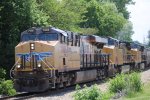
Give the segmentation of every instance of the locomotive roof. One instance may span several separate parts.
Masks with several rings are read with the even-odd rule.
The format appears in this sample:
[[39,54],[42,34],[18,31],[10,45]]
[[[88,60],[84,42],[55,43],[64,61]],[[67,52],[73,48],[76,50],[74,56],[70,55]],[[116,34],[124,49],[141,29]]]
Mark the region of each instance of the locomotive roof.
[[106,38],[95,35],[82,35],[82,37],[83,37],[89,41],[89,42],[98,43],[107,44],[108,43],[108,39]]
[[100,42],[106,44],[108,43],[108,39],[106,38],[95,35],[93,35],[91,36],[95,37],[95,41]]
[[108,38],[108,45],[117,45],[118,44],[120,40],[110,37],[106,37]]
[[141,43],[132,42],[131,44],[131,48],[135,49],[139,49],[143,48],[144,50],[144,45],[140,44]]
[[114,41],[118,42],[121,41],[117,39],[112,37],[108,37],[108,39],[114,40]]
[[43,29],[47,29],[48,30],[44,33],[50,34],[48,33],[57,33],[61,34],[65,36],[67,36],[67,32],[64,31],[60,29],[52,27],[36,28],[34,26],[33,28],[29,28],[29,29],[21,33],[21,35],[26,34],[39,34],[44,32]]

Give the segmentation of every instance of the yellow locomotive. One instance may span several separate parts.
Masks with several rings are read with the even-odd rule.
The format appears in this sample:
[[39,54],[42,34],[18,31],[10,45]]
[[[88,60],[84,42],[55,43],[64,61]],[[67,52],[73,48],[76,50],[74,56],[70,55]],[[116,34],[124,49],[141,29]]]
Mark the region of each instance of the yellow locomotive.
[[147,60],[146,56],[147,57],[145,53],[144,52],[144,46],[138,44],[133,42],[129,42],[123,41],[118,40],[111,37],[108,37],[108,44],[103,47],[102,51],[103,53],[107,53],[111,55],[109,60],[111,67],[109,68],[114,69],[110,72],[113,74],[116,74],[116,72],[120,73],[124,73],[128,72],[132,70],[139,70],[144,69],[147,64]]
[[102,54],[101,51],[103,45],[107,43],[107,39],[103,38],[93,35],[88,36],[88,35],[83,36],[79,36],[78,34],[68,31],[64,31],[53,27],[49,27],[45,28],[31,28],[21,33],[21,41],[15,48],[15,59],[16,63],[15,64],[12,68],[10,72],[12,72],[10,74],[14,81],[15,87],[17,91],[36,92],[44,91],[50,88],[62,87],[74,84],[103,78],[105,76],[107,76],[107,71],[109,64],[109,55],[107,54]]

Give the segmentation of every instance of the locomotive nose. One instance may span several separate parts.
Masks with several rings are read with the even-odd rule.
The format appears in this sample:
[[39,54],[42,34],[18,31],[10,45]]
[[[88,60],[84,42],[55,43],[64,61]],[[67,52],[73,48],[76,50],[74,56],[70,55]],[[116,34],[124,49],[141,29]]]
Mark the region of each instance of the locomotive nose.
[[16,67],[14,75],[15,79],[14,80],[15,87],[17,90],[18,91],[26,91],[30,92],[41,91],[45,91],[49,86],[49,78],[48,73],[50,73],[51,72],[50,67],[55,65],[53,64],[54,52],[54,48],[55,46],[50,43],[41,41],[32,41],[30,42],[22,43],[22,44],[16,47],[16,57],[18,61]]
[[16,67],[20,70],[30,70],[42,68],[43,69],[47,68],[47,66],[51,66],[49,65],[53,66],[53,62],[51,62],[47,63],[47,60],[52,61],[53,61],[53,59],[54,45],[52,45],[52,44],[45,41],[46,42],[40,41],[34,41],[32,42],[31,40],[31,42],[20,44],[20,46],[17,46],[16,49],[16,61],[18,61]]

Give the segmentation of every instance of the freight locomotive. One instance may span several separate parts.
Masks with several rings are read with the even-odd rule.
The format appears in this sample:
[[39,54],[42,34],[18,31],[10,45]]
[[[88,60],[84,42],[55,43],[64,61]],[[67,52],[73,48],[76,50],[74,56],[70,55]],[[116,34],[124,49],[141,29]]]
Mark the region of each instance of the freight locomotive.
[[94,35],[81,35],[69,31],[65,31],[52,27],[45,27],[41,28],[31,28],[21,33],[21,41],[15,48],[15,60],[16,62],[10,71],[10,75],[14,82],[14,85],[17,91],[36,92],[40,92],[44,91],[48,89],[57,88],[63,87],[75,84],[89,81],[102,79],[106,77],[113,76],[117,73],[127,72],[132,70],[139,69],[143,69],[149,62],[147,61],[148,55],[148,50],[145,50],[143,46],[133,43],[122,41],[120,41],[110,37],[105,38]]

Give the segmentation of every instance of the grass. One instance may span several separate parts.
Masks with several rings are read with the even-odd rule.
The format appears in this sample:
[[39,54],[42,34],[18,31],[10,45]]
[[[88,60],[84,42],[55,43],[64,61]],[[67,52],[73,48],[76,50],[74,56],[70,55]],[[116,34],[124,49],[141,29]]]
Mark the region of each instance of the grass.
[[146,84],[145,84],[143,88],[143,91],[135,93],[132,93],[132,95],[125,97],[124,96],[124,100],[150,100],[150,83]]

